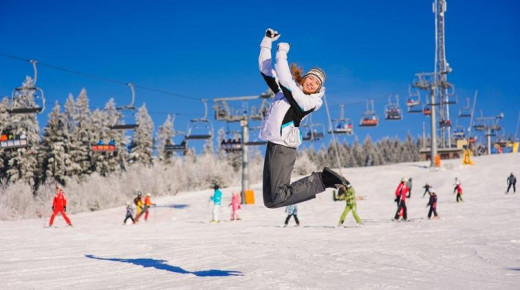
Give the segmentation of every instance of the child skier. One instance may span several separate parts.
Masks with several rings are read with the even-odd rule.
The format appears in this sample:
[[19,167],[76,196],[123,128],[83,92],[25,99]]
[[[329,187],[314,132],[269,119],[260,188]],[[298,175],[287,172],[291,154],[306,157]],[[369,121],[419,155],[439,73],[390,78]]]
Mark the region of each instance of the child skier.
[[148,219],[149,213],[149,209],[151,206],[155,206],[157,204],[152,203],[150,199],[150,193],[147,193],[147,194],[144,201],[144,206],[143,210],[145,213],[145,221],[149,220]]
[[231,218],[230,220],[232,221],[236,219],[237,220],[241,220],[241,219],[238,214],[238,211],[241,207],[241,198],[239,193],[232,193],[232,198],[231,203],[227,206],[231,206],[232,208]]
[[285,212],[287,213],[287,216],[285,220],[284,227],[287,227],[291,216],[293,216],[296,223],[296,226],[299,226],[300,224],[299,220],[297,216],[298,210],[298,208],[296,204],[292,205],[290,205],[285,208]]
[[463,202],[462,195],[462,190],[460,181],[457,180],[456,183],[456,185],[453,192],[457,194],[456,198],[456,202]]
[[259,66],[262,75],[267,84],[275,95],[274,99],[262,123],[259,138],[268,141],[265,155],[263,177],[263,195],[264,205],[269,208],[275,208],[294,204],[315,198],[316,194],[322,192],[328,187],[332,188],[342,184],[346,185],[347,181],[344,177],[325,167],[322,172],[315,172],[310,175],[291,184],[290,180],[297,154],[297,149],[303,140],[299,129],[301,121],[309,114],[319,109],[322,105],[322,98],[325,92],[325,72],[319,68],[312,68],[302,76],[302,70],[295,65],[290,68],[286,57],[291,46],[287,43],[279,43],[276,55],[276,63],[273,70],[271,55],[272,43],[280,37],[278,31],[268,28],[260,45]]
[[141,213],[143,205],[142,197],[142,193],[139,191],[138,193],[137,191],[137,196],[134,200],[134,204],[136,205],[136,218],[141,215]]
[[65,212],[66,212],[67,200],[65,194],[62,189],[61,186],[57,185],[56,188],[56,193],[53,199],[53,202],[52,207],[53,213],[50,219],[49,223],[49,227],[52,227],[55,217],[58,213],[62,213],[61,214],[69,226],[72,226],[70,219],[67,216]]
[[213,201],[213,205],[212,218],[211,223],[218,223],[219,221],[218,212],[221,205],[222,193],[219,188],[221,188],[217,185],[215,185],[214,188],[214,193],[212,197],[210,197],[210,200]]
[[135,224],[135,219],[134,221],[133,214],[134,214],[133,209],[129,201],[128,203],[127,201],[126,206],[126,215],[124,220],[123,225],[125,225],[128,219],[131,219],[133,224]]
[[425,190],[423,194],[423,199],[424,197],[426,194],[426,193],[430,194],[430,191],[431,187],[427,182],[423,187]]
[[358,215],[356,210],[355,191],[351,184],[350,183],[345,186],[341,186],[338,191],[339,195],[339,196],[334,199],[339,200],[344,200],[346,201],[346,205],[344,210],[340,218],[338,225],[338,227],[342,226],[349,211],[352,211],[353,216],[357,224],[360,225],[362,224],[360,217]]
[[437,197],[435,191],[432,189],[429,193],[430,196],[428,204],[427,203],[426,207],[430,206],[430,208],[428,214],[428,219],[430,219],[433,212],[434,216],[434,219],[438,219],[439,218],[436,210],[437,204]]
[[406,185],[406,179],[403,177],[395,192],[396,199],[395,200],[397,204],[398,207],[394,219],[397,220],[399,219],[401,209],[403,211],[402,214],[403,220],[406,221],[407,219],[407,213],[406,200],[408,189]]

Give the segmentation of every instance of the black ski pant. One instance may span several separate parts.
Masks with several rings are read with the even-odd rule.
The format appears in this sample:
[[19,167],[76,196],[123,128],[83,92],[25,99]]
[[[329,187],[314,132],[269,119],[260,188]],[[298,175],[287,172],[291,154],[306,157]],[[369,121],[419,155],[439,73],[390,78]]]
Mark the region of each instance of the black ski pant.
[[463,200],[461,196],[461,194],[457,193],[456,200],[456,202],[463,202]]
[[513,188],[513,192],[516,192],[516,187],[514,183],[510,183],[508,186],[507,191],[507,194],[512,186]]
[[288,215],[286,219],[285,220],[285,225],[288,225],[289,221],[291,217],[292,216],[293,216],[295,221],[297,225],[299,225],[299,221],[297,215],[293,214],[294,215]]
[[131,219],[134,224],[135,222],[135,221],[131,214],[127,214],[125,218],[123,223],[125,224],[129,218],[130,219]]
[[402,208],[403,210],[403,219],[406,220],[407,220],[407,211],[406,202],[404,201],[400,201],[399,206],[395,215],[394,219],[397,220],[399,219],[399,213]]
[[263,195],[264,205],[269,208],[277,208],[299,203],[305,201],[315,198],[316,194],[324,191],[326,187],[323,183],[321,172],[315,172],[308,176],[292,183],[291,182],[291,174],[293,170],[297,154],[296,148],[288,147],[270,142],[268,142],[265,155],[263,175]]
[[438,215],[436,211],[436,207],[432,206],[431,205],[429,211],[428,216],[429,220],[430,219],[433,212],[434,217],[437,217]]

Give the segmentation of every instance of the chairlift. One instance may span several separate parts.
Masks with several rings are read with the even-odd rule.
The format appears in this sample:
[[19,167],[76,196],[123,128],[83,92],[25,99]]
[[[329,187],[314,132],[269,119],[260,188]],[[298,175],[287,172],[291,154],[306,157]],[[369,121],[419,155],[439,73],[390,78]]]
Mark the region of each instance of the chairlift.
[[459,117],[462,118],[471,118],[472,114],[471,112],[472,112],[470,101],[470,99],[468,98],[466,98],[467,104],[468,105],[461,108],[460,107],[459,113]]
[[0,128],[0,149],[15,149],[31,147],[27,139],[26,131],[21,133],[15,133],[15,127],[16,126],[12,125],[4,128]]
[[422,111],[425,116],[431,116],[431,106],[427,105],[424,106]]
[[319,140],[324,138],[324,131],[325,133],[324,126],[321,124],[312,122],[312,115],[310,115],[308,120],[308,124],[301,126],[306,132],[302,135],[302,140],[307,141],[311,141],[311,142],[315,141],[319,141]]
[[444,83],[441,83],[441,87],[438,89],[445,90],[446,94],[444,99],[441,99],[441,104],[444,105],[453,105],[457,104],[458,100],[457,96],[455,93],[454,85],[450,83],[446,82],[442,82]]
[[101,138],[96,144],[92,144],[91,146],[91,150],[94,152],[114,152],[116,151],[116,147],[115,142],[112,138],[108,143],[105,143]]
[[454,139],[457,140],[463,139],[465,138],[465,134],[464,129],[462,126],[457,126],[454,128],[453,135]]
[[419,91],[418,90],[412,91],[412,87],[410,87],[409,90],[409,97],[406,104],[407,106],[407,112],[410,113],[420,113],[422,112],[421,101],[421,95]]
[[442,127],[451,127],[451,120],[440,120],[439,122],[439,126]]
[[374,110],[374,107],[373,100],[367,100],[367,108],[365,112],[362,115],[359,125],[361,127],[374,127],[378,125],[378,119],[376,114]]
[[228,153],[233,152],[238,152],[242,150],[242,145],[241,132],[239,131],[234,131],[230,130],[228,122],[227,127],[226,134],[222,140],[221,141],[220,145],[220,149]]
[[[175,124],[176,114],[174,114],[172,119],[173,135],[171,140],[166,140],[166,144],[164,146],[164,151],[170,153],[176,152],[180,152],[186,155],[187,151],[187,142],[186,135],[184,132],[178,131],[175,130]],[[178,136],[182,137],[182,141],[175,143],[175,139],[179,140]]]
[[207,99],[202,99],[205,109],[204,117],[196,119],[189,120],[187,127],[186,140],[204,140],[211,139],[213,135],[213,127],[211,122],[207,118]]
[[[34,72],[34,77],[32,79],[28,76],[22,86],[14,89],[12,93],[11,102],[11,106],[7,109],[8,113],[13,114],[32,114],[43,113],[45,106],[45,102],[44,93],[41,88],[36,87],[37,77],[37,60],[28,60],[32,63]],[[32,99],[27,97],[28,94],[32,95]]]
[[398,95],[395,95],[396,100],[395,104],[391,102],[391,94],[389,97],[388,103],[385,107],[385,120],[401,120],[402,118],[401,109],[399,106]]
[[334,127],[329,129],[328,133],[330,134],[334,133],[335,134],[341,134],[352,135],[353,133],[353,125],[350,119],[344,117],[344,104],[340,104],[340,117],[336,119],[332,120],[334,121]]
[[128,124],[124,123],[124,111],[129,111],[135,114],[136,109],[134,105],[135,99],[135,92],[134,85],[131,83],[126,84],[130,87],[132,96],[131,102],[129,105],[118,107],[115,108],[121,112],[121,116],[116,124],[110,126],[110,129],[117,130],[131,130],[136,128],[140,125],[136,123],[130,123]]

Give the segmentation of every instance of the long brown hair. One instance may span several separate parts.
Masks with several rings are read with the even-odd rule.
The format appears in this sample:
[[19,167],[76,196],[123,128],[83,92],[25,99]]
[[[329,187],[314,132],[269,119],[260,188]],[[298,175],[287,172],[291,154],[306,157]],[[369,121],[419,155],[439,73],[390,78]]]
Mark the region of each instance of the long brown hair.
[[297,63],[292,63],[290,67],[290,70],[293,78],[296,83],[303,84],[303,68],[297,65]]

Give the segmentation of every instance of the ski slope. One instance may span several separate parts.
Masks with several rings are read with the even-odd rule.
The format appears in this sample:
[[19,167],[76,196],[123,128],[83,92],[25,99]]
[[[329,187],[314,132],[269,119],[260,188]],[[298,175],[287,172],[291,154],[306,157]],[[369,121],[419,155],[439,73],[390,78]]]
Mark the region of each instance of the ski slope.
[[[243,221],[229,222],[231,192],[240,188],[225,188],[221,216],[225,221],[211,225],[209,198],[213,191],[185,192],[174,196],[151,200],[159,205],[151,210],[150,221],[124,225],[125,206],[108,210],[70,215],[74,228],[67,228],[62,217],[57,217],[54,228],[43,228],[49,221],[41,219],[1,222],[0,275],[3,289],[375,289],[518,289],[520,281],[520,193],[505,195],[506,179],[511,171],[520,176],[520,153],[476,158],[474,167],[463,167],[460,160],[444,161],[441,169],[429,169],[426,162],[398,164],[387,166],[343,169],[342,173],[351,181],[358,194],[366,199],[358,201],[358,213],[365,224],[357,228],[350,213],[343,228],[334,228],[344,208],[344,202],[333,202],[330,191],[320,194],[317,199],[299,205],[300,227],[282,227],[285,216],[284,209],[268,209],[262,206],[260,185],[254,186],[256,205],[244,205],[240,213]],[[412,197],[408,202],[410,222],[394,222],[390,220],[395,213],[394,191],[401,177],[412,177],[414,182]],[[428,197],[422,198],[424,182],[433,185],[439,197],[437,209],[441,219],[436,221],[426,219]],[[457,204],[453,192],[454,177],[462,181],[464,203]]]

